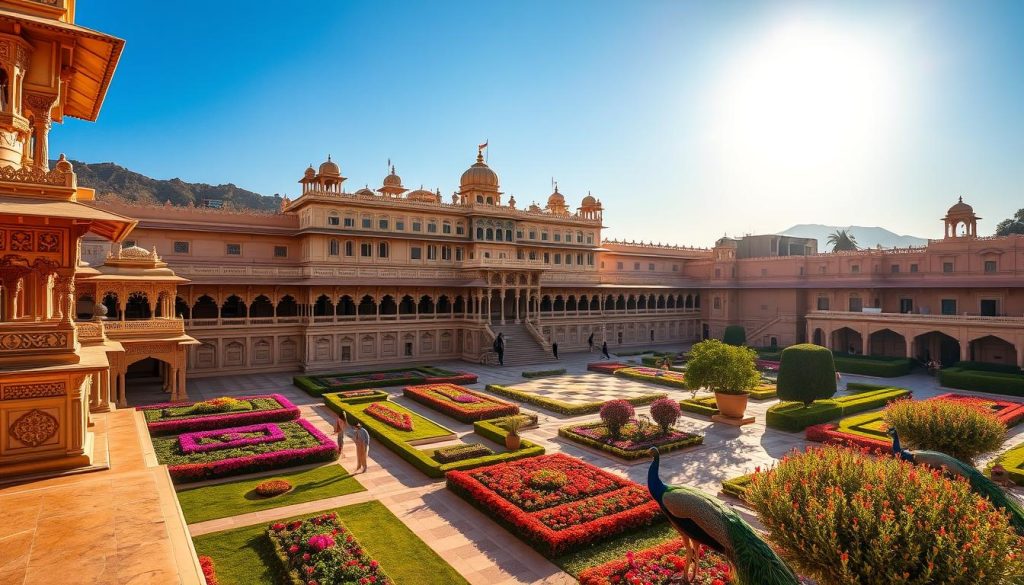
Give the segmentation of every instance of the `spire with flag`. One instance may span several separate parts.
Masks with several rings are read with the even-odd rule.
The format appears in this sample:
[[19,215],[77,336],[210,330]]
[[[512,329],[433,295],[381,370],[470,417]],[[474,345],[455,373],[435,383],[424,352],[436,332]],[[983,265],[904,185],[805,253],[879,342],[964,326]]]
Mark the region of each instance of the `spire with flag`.
[[488,138],[484,143],[478,145],[478,161],[483,161],[484,159],[483,151],[488,148],[489,140]]

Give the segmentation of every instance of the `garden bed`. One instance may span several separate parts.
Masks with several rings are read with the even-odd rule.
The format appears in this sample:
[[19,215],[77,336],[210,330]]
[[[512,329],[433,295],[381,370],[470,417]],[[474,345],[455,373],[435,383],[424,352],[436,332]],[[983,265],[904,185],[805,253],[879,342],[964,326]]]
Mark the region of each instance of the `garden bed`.
[[[492,393],[542,407],[561,414],[573,416],[598,412],[605,401],[582,402],[576,403],[549,398],[532,392],[521,391],[511,387],[487,384],[486,390]],[[647,405],[661,398],[665,398],[667,394],[657,393],[625,399],[635,406]]]
[[875,390],[870,390],[851,395],[825,400],[818,400],[807,406],[799,402],[785,402],[775,405],[768,409],[766,416],[766,423],[768,427],[790,432],[799,432],[811,426],[828,422],[849,415],[881,407],[896,399],[910,396],[910,390],[894,387]]
[[313,396],[319,396],[325,393],[379,387],[442,383],[463,384],[477,383],[477,376],[471,373],[451,371],[429,366],[419,366],[393,369],[303,376],[297,376],[292,379],[294,384]]
[[941,385],[945,387],[1016,396],[1024,396],[1024,375],[1000,372],[975,370],[956,367],[940,369],[939,378]]
[[515,414],[519,413],[519,406],[454,384],[430,384],[419,386],[412,386],[404,388],[404,395],[435,410],[462,422],[467,423]]
[[1002,465],[1006,471],[1008,478],[1018,485],[1024,485],[1024,444],[1020,444],[999,455],[992,463]]
[[588,371],[610,375],[614,374],[615,371],[619,369],[630,367],[629,364],[620,362],[602,361],[603,362],[590,363],[586,366]]
[[685,382],[685,374],[671,370],[668,371],[644,366],[637,366],[635,367],[623,368],[615,370],[614,375],[641,381],[649,382],[664,386],[681,389],[687,389]]
[[[337,446],[334,439],[327,437],[306,420],[300,419],[295,421],[279,422],[247,427],[238,427],[184,434],[178,437],[153,437],[153,445],[159,463],[168,465],[168,471],[173,480],[181,483],[282,468],[337,459]],[[200,450],[186,449],[194,444],[215,446]]]
[[700,415],[710,417],[719,414],[719,410],[717,406],[717,402],[714,395],[704,395],[693,398],[681,400],[679,403],[681,410]]
[[595,448],[626,460],[650,458],[649,448],[656,447],[663,453],[703,444],[703,436],[673,429],[669,429],[668,433],[662,433],[658,425],[651,423],[643,423],[635,419],[621,427],[621,439],[614,439],[609,435],[606,425],[601,421],[570,424],[560,427],[558,432],[559,436],[589,447]]
[[753,474],[744,475],[728,479],[722,481],[722,492],[739,499],[744,500],[747,488],[751,484],[752,480]]
[[577,459],[561,454],[553,454],[485,467],[471,471],[452,471],[447,474],[447,484],[450,489],[544,555],[550,557],[587,547],[592,544],[664,520],[664,515],[645,487],[610,473]]
[[328,513],[300,520],[273,523],[267,529],[266,534],[274,549],[282,573],[288,576],[292,585],[303,585],[312,582],[322,585],[337,585],[361,583],[380,585],[394,585],[392,579],[385,574],[378,562],[370,557],[344,524],[339,521],[337,512]]
[[838,353],[833,358],[836,370],[843,373],[880,377],[897,377],[906,375],[910,373],[913,362],[905,358],[889,358],[877,356],[868,356],[844,354]]
[[561,368],[563,369],[542,370],[532,371],[523,371],[521,375],[525,378],[532,379],[536,378],[557,376],[566,374],[567,369]]
[[[498,452],[494,454],[442,463],[435,458],[437,449],[420,449],[415,446],[457,438],[453,431],[399,405],[388,402],[388,407],[401,412],[409,412],[412,422],[412,432],[401,431],[377,420],[364,412],[372,403],[350,403],[336,394],[329,394],[324,396],[326,405],[335,412],[345,412],[350,423],[361,422],[373,437],[429,477],[442,479],[447,471],[455,469],[470,469],[495,463],[540,455],[544,453],[545,448],[522,438],[520,450],[506,452]],[[504,447],[507,431],[496,425],[496,419],[473,422],[474,433]]]
[[[637,583],[650,584],[664,584],[673,583],[672,577],[686,574],[687,549],[682,539],[677,538],[652,547],[634,552],[628,552],[626,556],[582,571],[577,577],[581,585],[612,585]],[[689,585],[723,585],[731,580],[731,567],[725,559],[701,545],[698,554],[698,563],[699,569],[694,580],[689,581]]]
[[[259,423],[295,420],[299,417],[299,409],[281,394],[231,397],[220,412],[215,411],[215,402],[222,399],[200,402],[174,402],[138,407],[146,421],[150,433],[155,436]],[[205,406],[210,412],[203,412]]]

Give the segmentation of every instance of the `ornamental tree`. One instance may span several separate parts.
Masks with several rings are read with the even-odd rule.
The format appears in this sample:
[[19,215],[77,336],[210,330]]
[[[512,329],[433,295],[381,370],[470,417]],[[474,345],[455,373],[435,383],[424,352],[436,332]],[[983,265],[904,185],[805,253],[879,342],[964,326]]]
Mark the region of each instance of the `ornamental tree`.
[[618,439],[620,435],[621,428],[629,422],[635,416],[635,409],[628,401],[621,399],[617,399],[606,402],[602,405],[599,414],[602,421],[607,427],[609,435],[613,438]]
[[745,327],[738,325],[730,325],[725,328],[722,341],[727,344],[735,346],[741,346],[745,344],[746,338]]
[[800,344],[787,347],[782,351],[780,361],[777,383],[777,394],[780,401],[803,402],[807,407],[816,400],[832,397],[837,392],[836,379],[836,372],[832,352],[827,348],[812,344]]
[[651,408],[651,418],[658,424],[661,429],[663,434],[667,434],[669,430],[677,421],[682,413],[678,402],[669,398],[661,398],[652,403]]
[[728,394],[746,394],[759,384],[761,377],[755,366],[756,352],[749,348],[729,345],[718,340],[709,339],[693,345],[690,350],[685,377],[685,383],[695,396],[698,389],[705,388],[715,393]]

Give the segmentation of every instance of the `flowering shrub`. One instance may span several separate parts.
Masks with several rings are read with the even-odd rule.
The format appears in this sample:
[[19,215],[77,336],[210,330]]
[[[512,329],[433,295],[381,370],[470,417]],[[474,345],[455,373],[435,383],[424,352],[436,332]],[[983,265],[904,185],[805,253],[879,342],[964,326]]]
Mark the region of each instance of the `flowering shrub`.
[[[579,574],[580,585],[630,585],[635,583],[647,585],[668,585],[680,582],[675,579],[686,572],[686,550],[682,539],[675,539],[638,552],[628,551],[625,557],[586,569]],[[689,581],[690,585],[726,585],[731,580],[731,569],[726,560],[701,545],[698,550],[698,559],[699,569],[695,580]]]
[[179,444],[183,454],[197,453],[279,441],[285,440],[285,433],[275,423],[265,423],[261,424],[226,429],[192,432],[179,435]]
[[479,443],[470,443],[438,448],[434,453],[433,458],[440,463],[449,463],[462,460],[486,456],[494,454],[493,450]]
[[253,489],[259,496],[266,497],[273,497],[287,492],[293,488],[292,484],[286,480],[280,479],[276,479],[272,480],[268,480],[260,483]]
[[967,482],[891,457],[872,457],[861,451],[833,445],[788,455],[774,469],[754,474],[744,496],[768,531],[771,539],[800,572],[828,584],[885,583],[895,585],[915,583],[1003,583],[1024,572],[1024,548],[1006,516],[985,498],[974,493]]
[[[336,442],[322,433],[306,420],[302,419],[296,421],[276,424],[285,435],[284,440],[246,445],[203,452],[181,453],[178,437],[154,437],[153,444],[159,463],[167,464],[170,475],[177,482],[187,482],[261,471],[334,459],[338,456]],[[235,429],[226,429],[222,432],[230,432]]]
[[413,427],[412,419],[409,413],[405,413],[399,412],[387,406],[382,402],[375,402],[363,411],[376,419],[400,430],[407,431],[411,431]]
[[621,427],[619,438],[612,437],[607,426],[603,422],[579,423],[570,424],[559,428],[559,435],[579,443],[601,449],[619,457],[632,460],[649,457],[649,448],[657,446],[663,453],[703,443],[703,436],[670,429],[668,432],[662,432],[660,427],[654,424],[634,419]]
[[671,387],[684,389],[686,388],[685,375],[680,372],[643,366],[634,366],[636,367],[619,368],[614,371],[615,375]]
[[252,404],[246,401],[237,398],[224,396],[206,401],[198,402],[189,407],[189,414],[197,415],[222,413],[226,412],[252,410]]
[[370,389],[359,389],[357,390],[351,390],[339,392],[340,395],[345,398],[350,398],[375,395],[377,391]]
[[931,450],[943,452],[963,461],[971,462],[980,455],[998,449],[1005,439],[1006,429],[998,417],[985,407],[973,402],[958,400],[929,400],[921,401],[902,400],[891,403],[885,410],[884,417],[886,423],[898,431],[901,441],[908,447],[921,450]]
[[186,402],[180,403],[163,403],[139,408],[147,422],[147,427],[153,435],[177,434],[188,431],[196,431],[267,422],[278,422],[298,419],[300,410],[281,394],[240,396],[240,400],[250,405],[251,409],[208,414],[200,414],[191,410],[195,403]]
[[621,362],[597,362],[587,364],[587,370],[599,373],[611,375],[614,374],[617,370],[630,367],[629,365]]
[[556,556],[665,519],[657,505],[644,487],[576,459],[560,454],[528,458],[469,471],[451,471],[447,474],[448,487],[503,525],[545,555]]
[[319,585],[366,584],[388,585],[393,581],[383,572],[378,563],[367,555],[358,541],[338,519],[334,512],[304,520],[273,524],[268,528],[267,534],[278,556],[294,582]]
[[668,433],[670,428],[677,422],[681,414],[681,410],[678,403],[668,398],[663,398],[652,403],[651,410],[651,417],[660,427],[663,433]]
[[211,557],[203,555],[198,557],[206,585],[219,585],[214,566],[213,560]]
[[518,406],[454,384],[429,384],[407,387],[403,389],[404,395],[431,408],[458,420],[467,423],[510,415],[518,414],[519,410]]
[[995,415],[1008,429],[1024,421],[1024,403],[1014,401],[983,398],[955,393],[947,393],[934,397],[929,400],[947,400],[971,404],[988,411]]
[[631,420],[635,414],[635,410],[631,404],[624,400],[619,399],[606,402],[601,408],[599,412],[600,417],[606,426],[611,437],[618,438],[621,432],[621,428]]

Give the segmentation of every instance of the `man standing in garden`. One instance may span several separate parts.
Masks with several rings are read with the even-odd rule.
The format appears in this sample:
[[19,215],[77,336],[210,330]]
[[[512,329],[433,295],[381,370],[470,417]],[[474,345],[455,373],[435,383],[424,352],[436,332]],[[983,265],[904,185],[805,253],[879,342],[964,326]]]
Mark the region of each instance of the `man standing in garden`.
[[594,350],[594,333],[591,333],[588,339],[588,343],[589,351],[591,354]]
[[504,359],[505,344],[503,336],[503,333],[499,333],[494,342],[493,346],[493,350],[497,353],[499,365],[503,366],[504,364],[503,357]]
[[337,434],[337,441],[339,454],[339,458],[343,456],[344,438],[347,426],[344,412],[340,412],[335,422],[334,430]]
[[356,446],[357,458],[357,465],[356,472],[363,471],[367,471],[367,457],[370,437],[368,431],[357,421],[354,426],[354,442]]
[[607,341],[605,340],[602,344],[602,355],[603,355],[602,359],[610,359],[609,351],[608,350]]
[[551,345],[553,356],[557,361],[558,358],[558,346],[557,341],[556,341],[552,339],[551,344]]

